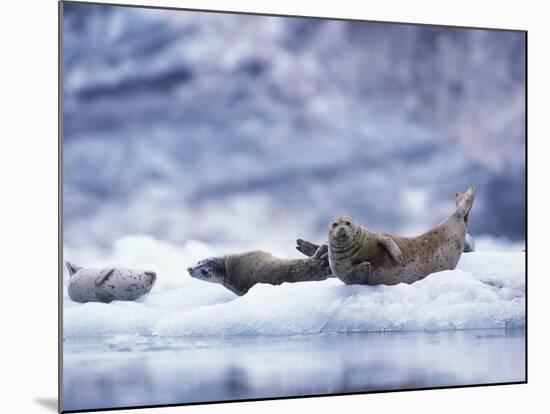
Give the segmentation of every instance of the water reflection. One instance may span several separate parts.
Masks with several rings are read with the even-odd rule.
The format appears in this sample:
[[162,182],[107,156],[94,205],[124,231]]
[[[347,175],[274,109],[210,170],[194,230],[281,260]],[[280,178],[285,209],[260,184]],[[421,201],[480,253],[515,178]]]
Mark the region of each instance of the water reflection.
[[365,391],[504,382],[523,381],[525,374],[525,334],[523,329],[508,330],[483,330],[448,332],[428,332],[348,334],[281,337],[191,339],[171,338],[133,338],[113,343],[102,339],[66,340],[64,344],[64,410],[75,409],[196,402]]

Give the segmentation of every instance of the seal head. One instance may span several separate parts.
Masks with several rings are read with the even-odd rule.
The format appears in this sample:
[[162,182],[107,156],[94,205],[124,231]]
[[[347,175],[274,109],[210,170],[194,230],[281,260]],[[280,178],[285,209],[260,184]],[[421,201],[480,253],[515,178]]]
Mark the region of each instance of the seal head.
[[356,221],[352,217],[348,216],[337,216],[330,221],[328,229],[328,236],[330,243],[336,246],[338,245],[343,246],[349,243],[359,231],[360,227]]
[[213,257],[211,258],[203,259],[198,262],[193,266],[187,268],[189,275],[194,278],[204,281],[215,283],[224,284],[227,275],[224,260],[219,258]]

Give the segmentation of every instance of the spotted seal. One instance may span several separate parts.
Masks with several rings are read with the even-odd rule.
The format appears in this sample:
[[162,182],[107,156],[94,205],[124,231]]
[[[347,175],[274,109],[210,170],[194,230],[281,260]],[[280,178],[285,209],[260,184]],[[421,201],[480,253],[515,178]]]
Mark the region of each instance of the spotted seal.
[[[314,254],[321,258],[328,256],[331,269],[334,275],[347,284],[386,285],[394,285],[400,283],[413,283],[432,273],[455,268],[463,251],[473,249],[473,239],[467,235],[469,216],[476,194],[476,189],[473,185],[463,193],[456,193],[455,201],[456,209],[449,217],[430,230],[416,237],[399,237],[384,233],[371,231],[361,226],[350,216],[339,216],[330,221],[328,232],[328,244],[321,245]],[[297,249],[306,254],[310,253],[316,245],[300,240]]]
[[311,258],[303,259],[286,259],[278,258],[264,251],[252,251],[244,253],[208,258],[200,261],[187,269],[190,276],[197,279],[209,282],[218,283],[240,296],[245,295],[256,283],[264,283],[274,285],[307,281],[317,281],[324,280],[332,276],[327,257],[321,258],[313,253]]
[[114,300],[131,301],[136,299],[150,292],[156,280],[156,272],[150,271],[138,270],[114,267],[100,269],[98,268],[83,268],[66,261],[65,264],[68,270],[70,277],[68,288],[68,293],[71,300],[82,303],[89,302],[99,302],[108,303]]

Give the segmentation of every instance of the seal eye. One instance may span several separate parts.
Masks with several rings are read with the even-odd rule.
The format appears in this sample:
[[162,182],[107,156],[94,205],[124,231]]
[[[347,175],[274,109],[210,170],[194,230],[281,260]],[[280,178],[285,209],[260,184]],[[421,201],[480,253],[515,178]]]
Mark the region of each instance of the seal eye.
[[202,275],[207,276],[208,272],[204,269],[201,270]]
[[350,226],[351,224],[351,222],[350,221],[346,221],[345,224],[346,226]]
[[336,228],[338,225],[336,222],[332,224],[332,228]]

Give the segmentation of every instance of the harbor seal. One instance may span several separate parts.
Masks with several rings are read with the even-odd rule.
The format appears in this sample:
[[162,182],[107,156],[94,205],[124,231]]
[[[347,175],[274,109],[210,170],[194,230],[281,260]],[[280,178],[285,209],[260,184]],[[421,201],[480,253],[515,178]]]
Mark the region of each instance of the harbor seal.
[[[456,209],[449,217],[427,232],[415,237],[399,237],[384,233],[371,231],[361,226],[350,216],[339,216],[330,221],[328,235],[328,245],[321,245],[314,254],[321,258],[328,256],[331,270],[335,276],[347,284],[386,285],[394,285],[400,283],[414,283],[432,273],[455,268],[465,247],[469,216],[476,194],[476,188],[472,185],[465,193],[456,193],[455,201]],[[297,248],[307,254],[312,248],[312,243],[302,241]],[[473,239],[469,238],[469,248],[473,248]]]
[[68,293],[71,300],[81,303],[92,302],[96,302],[109,303],[114,300],[131,301],[136,299],[150,292],[156,280],[156,273],[152,271],[148,271],[119,268],[83,268],[66,261],[65,264],[68,270],[70,277],[68,289]]
[[[260,283],[279,285],[286,282],[291,283],[307,281],[317,281],[324,280],[332,276],[329,263],[326,257],[322,258],[315,254],[306,259],[281,259],[263,251],[254,251],[244,253],[208,258],[200,261],[187,269],[190,276],[197,279],[209,282],[218,283],[240,296],[246,294],[255,284]],[[322,250],[318,250],[320,256]]]

